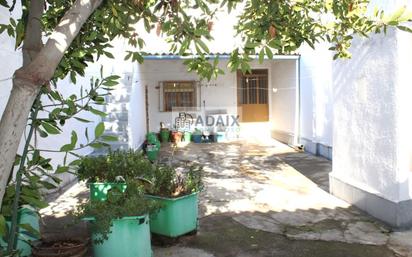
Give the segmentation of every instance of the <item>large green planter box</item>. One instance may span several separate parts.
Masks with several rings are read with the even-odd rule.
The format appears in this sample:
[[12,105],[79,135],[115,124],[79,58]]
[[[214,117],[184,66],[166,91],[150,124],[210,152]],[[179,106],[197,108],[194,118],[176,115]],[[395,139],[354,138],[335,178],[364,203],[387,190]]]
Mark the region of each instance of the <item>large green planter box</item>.
[[152,255],[149,221],[148,215],[144,216],[132,217],[126,217],[113,221],[111,232],[108,236],[108,239],[103,242],[103,244],[98,244],[94,243],[94,239],[101,239],[101,234],[92,233],[93,245],[93,249],[94,257],[113,257],[117,256],[122,257],[151,257]]
[[90,199],[93,200],[98,200],[103,201],[107,200],[107,195],[109,191],[113,188],[117,188],[121,190],[123,192],[125,192],[126,188],[127,187],[125,183],[91,183],[89,184],[90,194]]
[[159,201],[164,207],[157,213],[150,216],[150,229],[152,233],[166,236],[171,237],[177,237],[188,233],[197,230],[198,224],[198,192],[193,194],[189,195],[178,198],[166,198],[148,195],[147,196],[148,198]]
[[[31,246],[28,242],[33,242],[39,240],[36,236],[31,234],[25,229],[19,228],[19,234],[17,242],[17,249],[20,253],[19,257],[20,256],[31,256],[32,252]],[[39,224],[39,215],[33,210],[26,208],[19,209],[18,224],[28,224],[37,231],[40,231]],[[0,245],[3,249],[7,247],[7,243],[4,239],[0,237]],[[8,221],[7,224],[10,229],[11,222]]]

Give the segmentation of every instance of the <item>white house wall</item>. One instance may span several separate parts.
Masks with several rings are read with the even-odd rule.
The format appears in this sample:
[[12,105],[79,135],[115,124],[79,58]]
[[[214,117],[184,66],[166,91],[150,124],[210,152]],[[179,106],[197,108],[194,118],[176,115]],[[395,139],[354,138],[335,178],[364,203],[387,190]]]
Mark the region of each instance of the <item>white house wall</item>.
[[296,115],[298,115],[296,112],[296,90],[298,90],[297,86],[297,75],[296,71],[297,67],[297,60],[278,60],[273,63],[270,71],[271,75],[271,83],[269,88],[270,102],[270,124],[272,135],[273,137],[286,143],[293,144],[294,137],[296,132]]
[[332,90],[332,54],[327,45],[318,44],[315,51],[306,45],[300,49],[301,54],[300,65],[300,142],[304,145],[306,150],[312,153],[321,155],[328,158],[332,159],[333,129],[333,113]]
[[146,118],[145,95],[145,86],[141,83],[139,74],[140,70],[140,66],[136,65],[135,64],[134,68],[132,88],[132,92],[129,105],[129,125],[131,133],[131,137],[130,146],[136,149],[141,147],[145,140],[146,132]]
[[[410,162],[412,137],[410,132],[412,128],[410,112],[412,105],[410,99],[412,92],[410,85],[410,68],[412,64],[412,36],[404,32],[389,30],[386,36],[380,35],[364,40],[356,40],[351,50],[354,58],[336,62],[333,66],[333,84],[334,128],[333,137],[334,155],[333,171],[330,175],[331,192],[337,196],[356,205],[362,209],[396,227],[412,226],[412,183]],[[406,1],[380,1],[374,1],[383,5],[388,10],[398,9]]]

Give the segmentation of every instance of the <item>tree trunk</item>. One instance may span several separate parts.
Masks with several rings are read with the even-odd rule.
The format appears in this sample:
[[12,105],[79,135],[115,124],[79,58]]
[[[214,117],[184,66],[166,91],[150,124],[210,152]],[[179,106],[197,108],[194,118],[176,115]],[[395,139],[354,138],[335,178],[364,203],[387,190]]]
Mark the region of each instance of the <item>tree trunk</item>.
[[[13,87],[0,123],[0,209],[9,176],[14,163],[14,159],[19,146],[22,135],[26,126],[31,107],[42,86],[46,84],[52,77],[59,63],[70,45],[79,32],[83,25],[94,11],[102,2],[102,0],[77,0],[61,20],[48,40],[46,44],[31,62],[28,61],[24,66],[15,72],[13,82]],[[26,49],[26,54],[35,49]]]

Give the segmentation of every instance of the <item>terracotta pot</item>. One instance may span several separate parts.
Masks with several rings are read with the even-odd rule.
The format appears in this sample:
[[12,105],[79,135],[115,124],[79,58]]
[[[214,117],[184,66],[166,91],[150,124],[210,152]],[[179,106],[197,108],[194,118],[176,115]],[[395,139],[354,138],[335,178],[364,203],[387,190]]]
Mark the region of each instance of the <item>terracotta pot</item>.
[[34,246],[32,250],[33,251],[32,256],[35,257],[84,257],[88,250],[88,240],[83,241],[75,240],[63,240],[59,241],[47,242],[42,242],[39,244]]
[[182,138],[182,134],[181,132],[173,131],[171,134],[172,138],[172,142],[174,143],[178,143],[181,142]]

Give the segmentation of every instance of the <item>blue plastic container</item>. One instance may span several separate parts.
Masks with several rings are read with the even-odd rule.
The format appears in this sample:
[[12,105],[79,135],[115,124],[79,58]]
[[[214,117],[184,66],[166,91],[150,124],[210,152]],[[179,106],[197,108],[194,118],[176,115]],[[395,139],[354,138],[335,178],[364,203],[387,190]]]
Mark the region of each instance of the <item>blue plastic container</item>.
[[226,137],[224,132],[217,132],[215,135],[216,138],[216,142],[224,142],[226,141]]
[[192,139],[194,143],[202,143],[202,135],[196,134],[192,134]]

